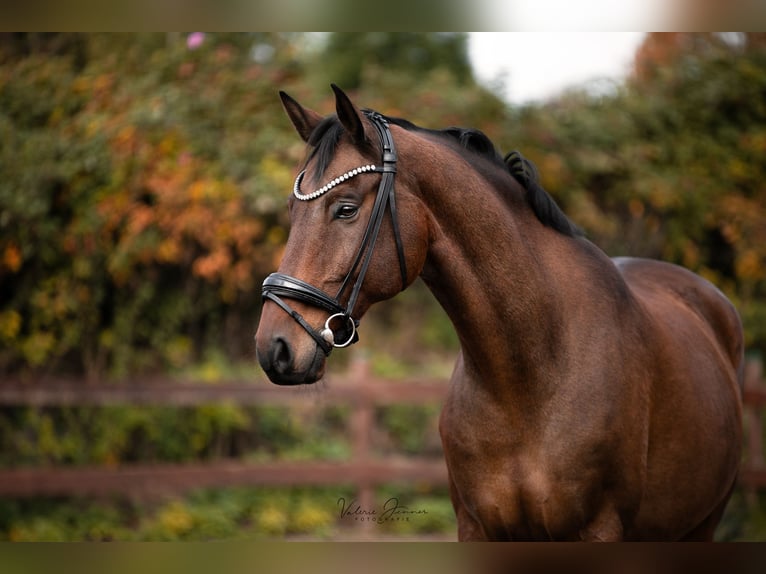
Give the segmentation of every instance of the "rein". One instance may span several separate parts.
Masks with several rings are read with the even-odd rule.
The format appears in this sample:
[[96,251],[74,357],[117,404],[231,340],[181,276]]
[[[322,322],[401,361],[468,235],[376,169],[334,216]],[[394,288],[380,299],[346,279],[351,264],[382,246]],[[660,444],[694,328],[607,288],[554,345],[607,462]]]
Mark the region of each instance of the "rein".
[[[407,270],[396,211],[394,186],[397,158],[394,142],[386,119],[377,112],[365,110],[365,114],[377,130],[383,149],[382,166],[364,166],[348,172],[316,191],[305,195],[299,191],[304,172],[300,173],[296,179],[293,192],[297,199],[308,202],[322,195],[343,181],[362,173],[369,172],[381,173],[381,179],[370,217],[357,254],[336,295],[332,297],[323,291],[299,279],[280,273],[273,273],[266,278],[262,287],[262,299],[273,301],[303,327],[327,356],[334,347],[344,348],[358,341],[359,320],[353,317],[353,312],[372,258],[373,253],[387,206],[391,216],[403,288],[407,287]],[[297,300],[325,310],[331,313],[321,330],[313,329],[299,313],[290,307],[282,298]],[[345,307],[340,301],[350,284],[357,269],[359,269]],[[335,320],[340,320],[340,326],[332,329]]]

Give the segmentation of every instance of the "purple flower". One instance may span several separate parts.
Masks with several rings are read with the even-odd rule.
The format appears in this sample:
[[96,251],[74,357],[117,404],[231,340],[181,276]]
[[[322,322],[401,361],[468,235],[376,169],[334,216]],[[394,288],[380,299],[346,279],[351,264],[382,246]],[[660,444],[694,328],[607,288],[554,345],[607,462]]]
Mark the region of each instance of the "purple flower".
[[205,39],[205,33],[201,32],[192,32],[187,37],[187,49],[193,50],[199,47],[204,43]]

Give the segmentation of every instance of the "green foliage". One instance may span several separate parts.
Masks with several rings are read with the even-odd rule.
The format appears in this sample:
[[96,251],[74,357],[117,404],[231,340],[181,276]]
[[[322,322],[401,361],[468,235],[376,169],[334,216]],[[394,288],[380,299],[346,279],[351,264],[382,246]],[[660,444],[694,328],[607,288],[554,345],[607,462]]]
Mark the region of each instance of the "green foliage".
[[346,428],[349,415],[348,408],[332,406],[307,410],[300,412],[283,407],[242,407],[232,404],[213,404],[196,407],[121,406],[44,408],[26,407],[7,407],[0,410],[0,467],[59,465],[115,465],[133,462],[187,462],[231,458],[272,459],[276,457],[288,459],[347,459],[350,451]]
[[[32,41],[21,57],[7,50],[0,55],[0,134],[6,144],[0,151],[0,231],[0,370],[74,370],[95,376],[109,372],[117,374],[175,367],[193,360],[211,341],[228,347],[234,356],[244,353],[257,313],[259,279],[274,267],[284,235],[280,197],[289,184],[291,166],[300,154],[286,132],[269,128],[280,109],[273,85],[277,78],[288,83],[293,68],[285,37],[266,34],[209,36],[196,51],[186,47],[184,36],[172,35],[87,35],[54,50],[44,44],[38,54]],[[273,49],[268,63],[251,59],[251,52],[266,45]],[[76,46],[77,59],[66,47]]]
[[347,90],[358,89],[364,85],[370,74],[394,69],[407,74],[411,78],[438,71],[450,75],[458,85],[466,85],[474,79],[468,57],[466,33],[423,34],[419,33],[385,32],[367,33],[348,33],[338,32],[330,34],[321,52],[323,64],[321,72],[325,86],[327,78]]
[[[184,34],[24,35],[0,43],[0,161],[0,370],[80,371],[93,376],[183,368],[200,359],[211,345],[225,350],[228,359],[252,356],[251,339],[259,309],[258,283],[277,264],[287,232],[283,200],[304,147],[284,118],[275,92],[282,88],[323,113],[334,107],[327,83],[334,81],[352,90],[357,101],[426,126],[467,125],[484,130],[503,151],[517,147],[537,163],[545,185],[595,241],[612,254],[646,255],[678,262],[712,279],[737,302],[747,326],[748,344],[766,351],[764,284],[763,174],[766,48],[757,41],[732,46],[708,34],[680,43],[676,55],[657,63],[650,76],[640,74],[608,96],[576,91],[543,105],[509,109],[497,96],[476,84],[468,64],[465,34],[335,34],[313,42],[298,34],[206,34],[195,47]],[[424,347],[453,351],[458,341],[433,300],[406,293],[390,311],[422,325],[414,334]],[[393,348],[394,355],[413,347],[410,340]]]
[[131,526],[136,517],[136,510],[130,503],[114,501],[95,504],[91,501],[81,500],[64,501],[59,500],[34,499],[36,500],[4,500],[0,502],[0,540],[17,541],[49,541],[54,542],[76,541],[129,540],[133,539]]
[[753,492],[746,492],[739,487],[733,494],[716,531],[716,540],[724,542],[731,541],[749,541],[754,542],[763,541],[766,534],[766,507],[763,493]]
[[[339,498],[354,499],[354,491],[346,487],[328,488],[240,488],[210,489],[191,492],[187,496],[155,501],[64,499],[0,500],[0,541],[179,541],[246,540],[280,540],[293,537],[308,537],[316,539],[332,539],[344,529],[352,536],[359,524],[349,524],[340,519],[337,502]],[[378,534],[405,536],[424,534],[455,535],[455,520],[448,494],[444,489],[415,489],[390,484],[377,490],[376,499],[378,509],[388,500],[395,497],[399,508],[424,511],[410,516],[409,520],[389,521],[374,526]]]
[[434,440],[438,435],[438,414],[440,410],[439,405],[420,406],[416,405],[392,405],[376,409],[376,417],[379,428],[383,429],[383,449],[398,453],[417,454],[427,452],[438,455],[442,454],[440,444],[434,444]]
[[337,531],[336,502],[338,498],[352,496],[347,488],[324,489],[320,488],[277,489],[230,488],[226,489],[196,491],[183,498],[151,502],[147,501],[66,499],[0,500],[0,540],[21,541],[184,541],[281,539],[285,536],[309,535],[320,538],[329,537]]

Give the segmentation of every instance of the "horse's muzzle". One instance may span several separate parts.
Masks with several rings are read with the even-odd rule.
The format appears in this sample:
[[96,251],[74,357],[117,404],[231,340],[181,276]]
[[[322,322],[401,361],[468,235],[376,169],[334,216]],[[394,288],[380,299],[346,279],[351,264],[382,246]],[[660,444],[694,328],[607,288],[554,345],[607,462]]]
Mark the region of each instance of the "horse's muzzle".
[[280,385],[288,385],[311,384],[321,379],[324,374],[325,354],[317,346],[313,355],[301,361],[293,348],[287,340],[281,337],[275,337],[263,345],[256,345],[256,351],[259,363],[261,367],[273,383]]

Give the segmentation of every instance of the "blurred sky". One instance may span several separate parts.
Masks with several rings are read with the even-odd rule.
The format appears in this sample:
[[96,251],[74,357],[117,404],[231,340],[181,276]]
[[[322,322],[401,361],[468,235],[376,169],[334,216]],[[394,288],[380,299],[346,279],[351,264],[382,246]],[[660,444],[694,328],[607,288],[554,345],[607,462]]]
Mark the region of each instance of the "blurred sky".
[[[542,100],[556,94],[569,87],[595,79],[611,79],[619,81],[629,72],[635,52],[646,33],[642,32],[490,32],[470,33],[469,52],[476,75],[482,83],[493,86],[497,83],[502,83],[504,96],[511,104],[519,104]],[[598,84],[602,90],[608,86],[607,82]]]

